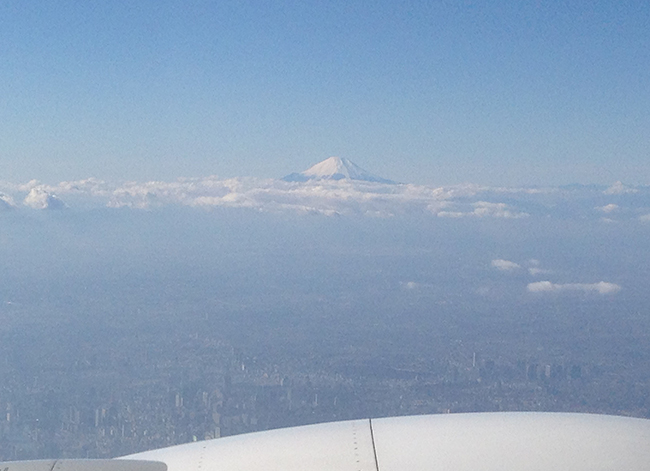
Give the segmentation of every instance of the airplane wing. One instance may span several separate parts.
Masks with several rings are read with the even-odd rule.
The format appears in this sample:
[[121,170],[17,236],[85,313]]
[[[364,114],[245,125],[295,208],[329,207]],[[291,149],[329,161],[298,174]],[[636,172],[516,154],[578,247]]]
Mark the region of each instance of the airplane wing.
[[161,462],[151,462],[139,460],[107,460],[64,459],[62,460],[37,460],[8,462],[0,463],[0,470],[5,471],[167,471],[167,466]]
[[[452,414],[357,420],[313,425],[260,432],[180,445],[121,457],[111,462],[152,463],[163,464],[170,471],[488,471],[650,471],[650,420],[588,414],[506,412],[499,413]],[[17,468],[13,465],[6,471],[42,471],[35,468]],[[159,471],[152,468],[126,468],[124,471]],[[105,471],[98,468],[86,467],[70,471]],[[0,471],[5,471],[5,465],[0,463]]]
[[191,470],[220,471],[427,471],[431,470],[464,471],[601,471],[609,470],[650,471],[650,420],[597,415],[552,413],[476,413],[401,417],[322,424],[268,431],[184,445],[132,455],[127,458],[152,460],[165,462],[171,471]]

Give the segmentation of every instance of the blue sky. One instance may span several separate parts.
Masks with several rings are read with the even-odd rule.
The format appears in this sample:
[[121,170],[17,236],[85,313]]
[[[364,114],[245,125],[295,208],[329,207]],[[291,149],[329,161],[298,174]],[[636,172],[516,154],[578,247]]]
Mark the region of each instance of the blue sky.
[[482,184],[531,185],[626,182],[632,184],[650,184],[650,4],[642,1],[538,2],[291,2],[197,1],[25,2],[1,0],[0,15],[0,180],[20,182],[35,178],[48,183],[83,178],[150,180],[211,175],[275,177],[302,170],[331,155],[349,158],[374,173],[400,181],[436,185],[468,181]]

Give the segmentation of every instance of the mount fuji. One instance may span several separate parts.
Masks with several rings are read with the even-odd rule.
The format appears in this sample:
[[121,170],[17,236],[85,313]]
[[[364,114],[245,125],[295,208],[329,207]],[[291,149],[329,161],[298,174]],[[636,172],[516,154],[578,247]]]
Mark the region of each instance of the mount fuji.
[[368,172],[351,161],[347,159],[338,157],[331,157],[322,161],[302,172],[298,173],[293,173],[281,179],[288,182],[305,182],[311,180],[342,180],[344,179],[379,183],[394,184],[394,181],[379,177]]

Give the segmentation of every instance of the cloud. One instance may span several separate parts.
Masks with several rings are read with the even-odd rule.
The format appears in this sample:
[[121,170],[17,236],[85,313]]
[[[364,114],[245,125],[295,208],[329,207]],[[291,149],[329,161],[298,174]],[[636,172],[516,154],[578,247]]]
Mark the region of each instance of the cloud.
[[105,181],[93,178],[73,181],[64,181],[53,187],[46,187],[47,190],[59,194],[88,194],[92,196],[108,196],[111,191],[110,186]]
[[491,266],[501,271],[507,271],[509,272],[521,269],[520,265],[514,262],[502,259],[496,259],[491,261]]
[[[496,269],[502,271],[507,272],[511,272],[522,269],[522,266],[518,263],[507,260],[501,259],[496,259],[491,261],[491,266]],[[530,259],[526,264],[531,265],[527,270],[529,274],[533,276],[541,274],[549,274],[553,271],[545,269],[539,267],[540,262],[536,259]]]
[[480,201],[472,204],[475,207],[474,214],[480,217],[484,217],[488,216],[504,218],[520,218],[529,216],[529,214],[522,212],[517,212],[510,209],[506,203],[495,203]]
[[550,274],[554,272],[552,270],[540,268],[540,261],[537,259],[530,259],[527,261],[528,269],[527,268],[528,272],[531,276],[534,276],[542,274]]
[[0,193],[0,212],[16,209],[16,205],[12,197],[3,193]]
[[628,185],[623,184],[621,181],[618,181],[604,191],[603,194],[610,195],[615,195],[630,194],[637,193],[639,190]]
[[602,281],[597,283],[589,284],[580,283],[558,284],[551,283],[550,281],[540,281],[538,282],[530,283],[526,286],[528,291],[534,293],[554,293],[578,291],[579,292],[595,292],[602,295],[614,294],[620,291],[621,287],[616,284]]
[[[178,206],[205,208],[246,208],[262,212],[293,212],[301,214],[340,215],[386,218],[408,215],[433,215],[440,218],[493,219],[515,220],[530,217],[575,217],[596,219],[619,213],[622,219],[638,217],[640,213],[626,212],[613,203],[603,206],[596,202],[603,196],[594,195],[592,188],[578,188],[570,190],[555,188],[503,188],[466,184],[438,187],[410,184],[387,184],[349,180],[331,181],[287,182],[273,179],[247,178],[223,178],[214,175],[198,178],[182,178],[172,181],[135,181],[109,182],[94,178],[66,181],[50,185],[33,180],[23,184],[14,184],[0,181],[0,192],[17,201],[24,201],[27,207],[52,208],[69,206],[84,208],[98,207],[148,209]],[[644,197],[650,195],[650,187],[633,188],[617,183],[610,189],[612,194],[619,192],[629,193],[624,207],[633,208],[644,207]],[[593,204],[581,204],[587,198],[592,198]]]
[[19,191],[23,191],[28,192],[34,188],[41,186],[40,182],[34,179],[24,184],[19,185],[15,188]]
[[650,220],[650,214],[646,214],[646,215],[639,216],[639,218],[638,219],[643,222],[649,222]]
[[460,218],[464,217],[472,215],[470,214],[472,213],[467,213],[455,211],[442,211],[437,213],[438,218],[439,217],[454,218]]
[[409,290],[414,290],[419,288],[420,286],[420,284],[416,282],[412,281],[407,281],[409,282],[400,282],[400,287],[401,285],[402,289]]
[[460,211],[441,211],[437,213],[437,216],[442,217],[457,218],[466,217],[480,217],[478,218],[489,217],[511,219],[517,219],[530,216],[529,214],[524,212],[520,212],[513,209],[508,205],[504,203],[497,203],[481,201],[470,204],[474,209],[471,211],[466,212]]
[[66,204],[55,195],[50,193],[41,187],[35,187],[30,190],[23,204],[34,209],[45,209],[52,210],[63,209],[67,207]]
[[437,213],[447,206],[446,200],[451,192],[415,185],[391,185],[378,183],[341,181],[312,181],[299,183],[268,179],[236,178],[221,180],[216,177],[207,177],[202,179],[184,179],[173,182],[126,183],[112,190],[107,206],[112,207],[153,208],[172,204],[206,208],[219,207],[250,208],[268,212],[293,212],[325,215],[358,214],[373,217],[390,217],[396,214],[423,213]]
[[611,213],[618,210],[619,208],[620,207],[616,204],[615,204],[611,203],[613,204],[608,204],[604,206],[600,207],[596,207],[596,209],[601,211],[605,213]]

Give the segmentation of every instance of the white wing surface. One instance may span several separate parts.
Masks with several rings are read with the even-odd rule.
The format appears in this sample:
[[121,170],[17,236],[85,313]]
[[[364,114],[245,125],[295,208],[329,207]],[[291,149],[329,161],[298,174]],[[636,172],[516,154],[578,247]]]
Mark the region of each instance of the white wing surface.
[[553,413],[478,413],[403,417],[352,421],[297,427],[204,441],[131,455],[125,458],[164,462],[170,471],[460,471],[619,471],[650,471],[650,420],[597,415]]
[[347,471],[376,471],[369,423],[368,419],[362,420],[331,423],[290,428],[241,435],[183,445],[131,455],[126,458],[159,461],[167,463],[169,471],[314,471],[326,470]]
[[423,471],[427,470],[470,471],[643,471],[650,471],[650,420],[599,415],[548,413],[483,413],[479,414],[457,414],[372,420],[380,471]]

